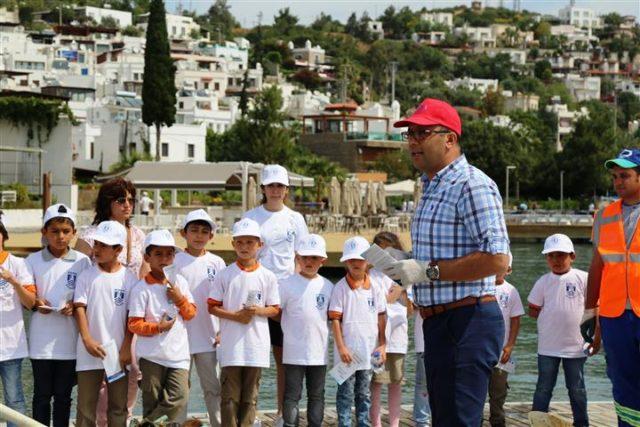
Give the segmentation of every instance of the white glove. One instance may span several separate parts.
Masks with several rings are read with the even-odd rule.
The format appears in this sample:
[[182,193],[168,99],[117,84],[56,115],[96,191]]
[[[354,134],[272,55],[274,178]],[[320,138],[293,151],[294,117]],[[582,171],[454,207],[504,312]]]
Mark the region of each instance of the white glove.
[[426,275],[426,270],[429,265],[429,261],[420,261],[413,259],[407,259],[409,260],[396,261],[382,272],[394,280],[398,280],[402,283],[403,289],[414,283],[425,282],[429,281]]

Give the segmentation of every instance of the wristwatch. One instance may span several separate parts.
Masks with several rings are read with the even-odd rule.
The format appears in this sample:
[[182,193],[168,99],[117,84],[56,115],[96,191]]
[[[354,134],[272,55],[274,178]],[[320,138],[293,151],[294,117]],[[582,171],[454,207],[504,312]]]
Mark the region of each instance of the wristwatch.
[[426,274],[427,278],[431,281],[434,281],[439,280],[440,276],[440,271],[438,266],[437,261],[431,261],[426,269]]

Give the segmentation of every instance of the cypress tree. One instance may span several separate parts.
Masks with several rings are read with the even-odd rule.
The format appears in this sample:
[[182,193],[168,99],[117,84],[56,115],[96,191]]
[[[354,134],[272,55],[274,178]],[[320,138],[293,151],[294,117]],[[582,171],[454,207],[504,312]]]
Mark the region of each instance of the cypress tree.
[[161,128],[164,124],[169,127],[175,123],[176,107],[175,66],[171,58],[166,23],[165,8],[162,0],[152,0],[149,8],[150,12],[146,35],[144,78],[142,92],[143,105],[142,110],[143,122],[148,126],[156,126],[156,161],[160,161],[161,147]]

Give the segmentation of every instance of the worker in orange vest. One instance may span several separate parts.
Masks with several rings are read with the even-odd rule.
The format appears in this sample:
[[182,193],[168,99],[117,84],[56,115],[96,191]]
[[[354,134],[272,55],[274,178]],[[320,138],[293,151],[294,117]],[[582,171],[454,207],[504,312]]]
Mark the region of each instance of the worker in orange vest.
[[608,160],[605,165],[612,177],[615,190],[620,199],[599,210],[594,220],[593,237],[594,251],[589,273],[584,315],[581,324],[581,331],[585,340],[591,344],[591,352],[595,354],[600,349],[600,333],[607,356],[607,373],[612,383],[613,395],[619,426],[629,426],[640,427],[640,232],[637,227],[640,216],[640,149],[623,149],[615,159]]

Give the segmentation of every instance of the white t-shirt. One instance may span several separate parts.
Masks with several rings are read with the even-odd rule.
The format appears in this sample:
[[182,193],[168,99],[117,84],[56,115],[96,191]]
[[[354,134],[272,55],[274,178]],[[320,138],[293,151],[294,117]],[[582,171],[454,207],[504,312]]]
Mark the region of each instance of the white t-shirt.
[[[263,316],[254,316],[250,323],[244,324],[226,319],[220,319],[220,331],[221,341],[217,351],[220,367],[231,366],[258,367],[268,368],[270,364],[270,342],[267,318]],[[280,301],[276,276],[272,272],[261,265],[253,271],[242,270],[237,263],[233,263],[219,273],[215,279],[210,294],[210,298],[217,302],[222,304],[222,308],[229,311],[237,311],[243,308],[250,291],[255,297],[260,307],[280,305]]]
[[282,313],[281,323],[283,331],[283,363],[295,365],[328,365],[328,345],[329,333],[327,312],[333,285],[330,281],[319,275],[312,279],[308,279],[298,274],[294,274],[278,282]]
[[259,260],[263,266],[270,270],[280,279],[292,274],[295,269],[295,250],[301,238],[309,233],[304,219],[302,215],[285,206],[279,212],[270,212],[261,205],[245,213],[244,217],[256,221],[260,226],[264,245],[259,254]]
[[[169,368],[190,369],[190,358],[189,345],[185,321],[179,313],[178,308],[167,298],[167,285],[154,283],[150,284],[143,278],[134,287],[130,295],[129,312],[129,317],[135,317],[144,318],[146,322],[159,323],[164,313],[176,320],[170,330],[151,336],[144,336],[138,335],[135,349],[137,359],[143,358]],[[189,290],[189,286],[184,278],[178,274],[174,285],[178,287],[180,291],[189,303],[194,303],[193,298]]]
[[140,208],[141,212],[149,212],[151,203],[153,202],[152,199],[147,196],[143,196],[140,200]]
[[[123,266],[116,273],[108,273],[101,270],[95,265],[81,272],[77,282],[74,297],[74,303],[85,305],[89,332],[92,338],[103,346],[114,339],[119,349],[121,347],[125,337],[127,318],[127,311],[131,289],[138,281],[135,275]],[[78,336],[77,345],[77,352],[76,371],[81,371],[103,369],[102,360],[89,354],[83,343],[82,337]]]
[[[0,278],[0,362],[15,359],[24,358],[29,356],[21,302],[12,284]],[[33,279],[26,266],[24,259],[16,257],[6,252],[0,252],[0,267],[11,272],[15,279],[24,286],[33,285]]]
[[505,336],[504,338],[503,347],[505,346],[509,338],[511,318],[518,317],[524,315],[524,310],[519,293],[515,287],[506,281],[500,285],[496,285],[496,298],[498,303],[504,320],[505,328]]
[[[330,312],[341,313],[342,317],[341,323],[343,339],[346,346],[351,352],[357,352],[363,357],[363,363],[357,369],[370,369],[371,364],[370,357],[378,342],[378,315],[386,312],[386,301],[380,287],[372,284],[367,290],[362,287],[352,290],[346,279],[342,278],[335,286],[331,296],[329,308]],[[339,351],[334,343],[334,365],[341,362]]]
[[557,275],[551,272],[544,275],[536,282],[528,297],[529,303],[542,307],[537,320],[538,334],[538,354],[543,355],[570,358],[585,357],[583,350],[584,341],[580,332],[580,323],[584,310],[585,293],[588,273],[577,269],[571,269],[567,274]]
[[217,317],[209,314],[208,310],[207,301],[216,275],[226,267],[222,258],[209,252],[199,257],[195,257],[185,252],[177,252],[174,262],[178,273],[184,277],[189,285],[191,293],[197,308],[196,316],[186,323],[189,341],[190,354],[214,351],[213,340],[219,330],[219,321]]
[[[386,337],[386,352],[391,353],[406,354],[408,349],[408,329],[407,308],[398,300],[391,304],[387,303],[386,308],[387,318],[385,335]],[[393,286],[397,286],[395,282],[383,273],[372,268],[369,272],[372,285],[379,286],[385,298]]]
[[[38,299],[46,299],[51,307],[58,307],[66,301],[72,301],[77,279],[81,272],[91,266],[91,261],[87,256],[72,249],[62,258],[55,258],[46,247],[43,250],[33,253],[26,258],[26,266],[36,286]],[[76,350],[78,334],[77,326],[73,316],[65,316],[55,311],[48,314],[42,314],[36,311],[32,314],[29,332],[30,358],[34,359],[61,360],[72,360],[76,358]]]

